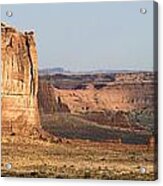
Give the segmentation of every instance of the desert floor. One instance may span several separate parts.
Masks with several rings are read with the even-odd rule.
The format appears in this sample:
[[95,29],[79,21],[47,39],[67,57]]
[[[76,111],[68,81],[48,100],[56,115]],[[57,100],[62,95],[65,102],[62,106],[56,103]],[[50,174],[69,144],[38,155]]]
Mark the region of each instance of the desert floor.
[[[93,142],[82,140],[65,141],[57,143],[30,138],[28,137],[6,136],[2,138],[2,167],[1,165],[2,173],[1,171],[2,176],[27,177],[71,178],[103,179],[123,179],[146,180],[153,180],[156,178],[154,172],[154,154],[152,149],[148,149],[146,145],[133,145],[117,144],[100,142]],[[6,163],[12,163],[12,168],[9,170],[6,169]],[[140,167],[145,167],[146,171],[144,174],[140,173]]]

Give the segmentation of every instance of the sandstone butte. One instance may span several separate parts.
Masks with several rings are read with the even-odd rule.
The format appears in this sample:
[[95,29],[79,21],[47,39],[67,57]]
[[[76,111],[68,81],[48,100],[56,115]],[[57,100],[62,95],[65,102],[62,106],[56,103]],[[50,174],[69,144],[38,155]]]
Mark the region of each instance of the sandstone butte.
[[2,71],[1,80],[1,86],[2,124],[2,134],[28,134],[32,132],[40,126],[40,121],[39,116],[37,96],[38,88],[38,61],[37,56],[36,45],[34,37],[34,32],[27,32],[23,33],[18,31],[14,28],[7,24],[2,22],[1,25],[1,55],[2,53],[1,66]]

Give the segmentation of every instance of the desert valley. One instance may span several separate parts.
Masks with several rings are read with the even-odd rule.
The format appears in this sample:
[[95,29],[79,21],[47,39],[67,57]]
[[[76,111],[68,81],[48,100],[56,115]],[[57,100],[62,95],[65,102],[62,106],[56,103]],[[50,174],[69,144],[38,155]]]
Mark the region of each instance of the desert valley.
[[[155,180],[157,173],[157,155],[155,154],[157,147],[157,74],[150,71],[104,71],[80,72],[74,72],[52,69],[39,70],[37,54],[37,47],[34,36],[34,32],[20,32],[16,29],[5,23],[1,23],[2,45],[2,80],[1,84],[2,120],[2,176],[41,177],[70,178],[122,179]],[[6,167],[7,162],[12,164],[12,169],[7,171]],[[140,167],[145,167],[147,173],[141,174]]]

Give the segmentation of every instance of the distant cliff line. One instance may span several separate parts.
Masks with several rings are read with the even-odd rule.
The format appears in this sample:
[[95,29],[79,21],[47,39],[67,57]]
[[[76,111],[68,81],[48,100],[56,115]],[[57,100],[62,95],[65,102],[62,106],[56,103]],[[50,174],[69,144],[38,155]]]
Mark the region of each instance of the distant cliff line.
[[112,74],[123,73],[127,74],[132,73],[154,73],[155,71],[155,73],[158,71],[150,70],[144,70],[124,69],[120,70],[112,69],[106,69],[102,70],[104,69],[93,70],[77,71],[76,69],[76,71],[68,69],[65,69],[61,67],[54,67],[50,68],[40,68],[39,71],[39,75],[51,75],[59,73],[64,74],[70,75],[73,74],[94,74],[101,73]]

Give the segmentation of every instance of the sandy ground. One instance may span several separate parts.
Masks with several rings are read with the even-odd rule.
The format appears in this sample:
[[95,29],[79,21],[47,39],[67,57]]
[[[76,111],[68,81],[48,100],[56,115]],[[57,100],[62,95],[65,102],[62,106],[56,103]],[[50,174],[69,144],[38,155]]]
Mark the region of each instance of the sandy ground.
[[[153,180],[156,178],[154,172],[154,157],[152,149],[148,149],[147,146],[139,145],[122,145],[107,143],[102,143],[86,141],[79,141],[75,140],[67,142],[57,143],[53,143],[46,141],[24,137],[7,136],[2,138],[2,176],[39,177],[69,178],[113,179],[125,179],[148,180]],[[6,163],[12,163],[12,168],[9,170],[6,169]],[[145,166],[146,172],[145,174],[140,173],[140,168]]]

